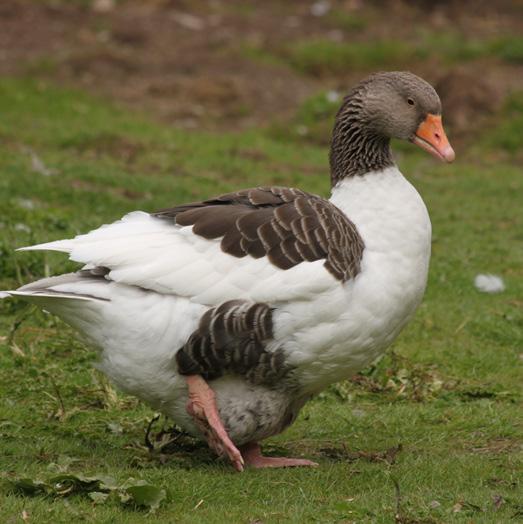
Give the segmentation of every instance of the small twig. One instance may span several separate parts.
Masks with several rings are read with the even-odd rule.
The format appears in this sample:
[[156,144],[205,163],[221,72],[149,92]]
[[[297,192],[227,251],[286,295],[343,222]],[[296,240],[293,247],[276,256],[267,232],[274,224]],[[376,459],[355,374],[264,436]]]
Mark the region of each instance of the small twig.
[[[16,279],[20,287],[24,284],[24,280],[22,276],[22,271],[19,263],[16,254],[12,254],[12,259],[15,269]],[[9,241],[13,252],[16,248],[15,234],[13,234],[13,230],[10,226],[7,230],[7,234]]]
[[14,337],[17,331],[23,322],[24,318],[24,316],[23,316],[14,321],[9,331],[8,337],[7,340],[9,346],[11,346],[13,342]]
[[13,323],[9,330],[7,339],[7,343],[10,347],[12,344],[16,333],[22,324],[33,311],[34,307],[32,306],[24,308],[22,313]]
[[160,416],[161,415],[157,414],[149,421],[144,440],[145,444],[145,446],[149,449],[150,453],[154,451],[154,446],[151,441],[149,437],[150,433],[155,422],[159,420]]
[[469,316],[468,318],[467,316],[460,324],[456,329],[454,332],[454,335],[458,334],[468,323],[470,320]]
[[12,257],[15,268],[16,278],[18,282],[19,286],[21,286],[24,284],[24,280],[22,276],[22,273],[20,265],[16,256],[17,255],[12,256]]
[[49,376],[52,385],[59,402],[61,411],[61,416],[58,418],[62,418],[65,417],[66,411],[64,403],[59,389],[57,385],[51,376]]
[[403,522],[403,519],[401,515],[401,502],[402,500],[400,488],[398,481],[391,475],[390,477],[392,482],[393,482],[395,489],[396,505],[395,520],[398,524],[399,523]]

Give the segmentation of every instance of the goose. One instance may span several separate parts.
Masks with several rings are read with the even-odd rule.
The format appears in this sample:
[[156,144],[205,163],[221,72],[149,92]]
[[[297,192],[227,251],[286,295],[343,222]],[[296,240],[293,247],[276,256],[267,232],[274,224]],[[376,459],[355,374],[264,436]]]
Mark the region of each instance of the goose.
[[277,434],[293,423],[304,404],[331,384],[347,378],[379,357],[398,335],[420,304],[426,286],[431,246],[431,224],[425,204],[415,188],[402,175],[391,155],[390,138],[410,141],[441,160],[451,163],[456,157],[442,126],[440,98],[430,84],[410,72],[373,73],[350,90],[336,115],[330,151],[331,197],[327,199],[291,187],[258,187],[225,194],[204,201],[178,205],[152,213],[134,211],[115,222],[74,238],[20,248],[63,252],[83,266],[76,272],[43,279],[4,293],[41,306],[81,332],[99,352],[98,366],[118,387],[173,419],[183,430],[207,442],[210,448],[240,472],[246,467],[314,466],[318,464],[302,458],[267,457],[261,454],[260,441]]

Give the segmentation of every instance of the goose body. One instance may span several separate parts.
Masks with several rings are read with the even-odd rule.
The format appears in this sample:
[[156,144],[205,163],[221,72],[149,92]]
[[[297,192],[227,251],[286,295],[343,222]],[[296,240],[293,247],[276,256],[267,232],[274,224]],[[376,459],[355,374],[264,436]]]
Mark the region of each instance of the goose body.
[[11,292],[56,314],[83,334],[100,352],[98,367],[125,391],[136,396],[167,415],[188,432],[202,437],[201,428],[187,409],[189,400],[186,375],[202,375],[215,393],[219,415],[231,440],[237,447],[277,434],[293,421],[306,401],[330,384],[349,377],[382,354],[413,315],[422,298],[426,284],[430,255],[431,223],[422,198],[387,156],[376,169],[367,168],[351,176],[340,176],[332,168],[333,184],[330,200],[287,188],[259,188],[155,213],[133,212],[116,222],[75,238],[26,248],[62,251],[84,266],[80,272],[38,281]]

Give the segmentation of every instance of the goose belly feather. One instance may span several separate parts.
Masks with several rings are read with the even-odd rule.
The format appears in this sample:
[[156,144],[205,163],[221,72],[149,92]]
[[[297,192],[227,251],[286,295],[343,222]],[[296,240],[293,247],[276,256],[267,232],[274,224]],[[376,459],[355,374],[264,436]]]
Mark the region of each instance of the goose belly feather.
[[[83,334],[89,344],[99,350],[99,361],[94,365],[112,380],[120,389],[141,399],[157,410],[169,416],[187,432],[197,437],[201,436],[186,408],[188,399],[185,379],[176,370],[175,355],[196,328],[201,317],[208,307],[174,295],[162,294],[123,284],[98,279],[80,278],[74,273],[42,280],[23,287],[13,293],[55,314]],[[286,391],[249,383],[241,377],[228,375],[211,381],[222,420],[232,440],[239,445],[255,439],[260,440],[280,432],[294,420],[308,396],[304,394],[288,395]],[[36,291],[46,287],[47,292]]]

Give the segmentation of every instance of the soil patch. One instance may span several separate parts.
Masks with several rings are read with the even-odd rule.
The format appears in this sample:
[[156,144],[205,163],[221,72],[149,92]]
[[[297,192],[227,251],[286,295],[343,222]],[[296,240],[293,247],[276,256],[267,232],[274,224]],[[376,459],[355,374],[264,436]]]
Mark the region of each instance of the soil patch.
[[[320,78],[294,69],[286,54],[292,43],[324,41],[353,45],[391,39],[412,45],[429,33],[428,50],[438,50],[438,34],[455,38],[456,42],[497,38],[508,34],[519,35],[523,30],[523,12],[512,2],[438,2],[435,8],[433,2],[363,2],[358,0],[301,2],[247,2],[151,0],[147,2],[102,0],[82,1],[45,0],[40,1],[16,0],[0,6],[0,75],[29,75],[84,88],[133,107],[138,107],[173,125],[190,128],[209,128],[240,129],[290,118],[304,99],[321,89],[342,91],[369,72],[365,66],[334,72]],[[418,60],[406,66],[439,86],[446,109],[446,120],[460,132],[466,131],[475,121],[496,110],[509,90],[523,88],[523,65],[516,60],[509,64],[495,58],[463,60],[450,64],[431,56],[426,60]]]

